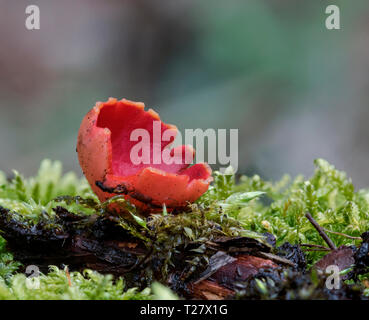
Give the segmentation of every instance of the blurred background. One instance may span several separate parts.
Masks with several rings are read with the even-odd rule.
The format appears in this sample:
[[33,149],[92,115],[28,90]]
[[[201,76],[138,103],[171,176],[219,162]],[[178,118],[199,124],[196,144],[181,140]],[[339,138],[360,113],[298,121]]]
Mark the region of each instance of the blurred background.
[[[110,96],[140,101],[159,112],[163,121],[176,124],[179,128],[239,128],[239,172],[259,174],[265,178],[278,179],[285,173],[310,175],[313,171],[313,158],[322,157],[344,170],[352,177],[356,186],[369,186],[369,125],[369,2],[365,0],[346,1],[296,0],[247,0],[241,1],[193,0],[66,0],[62,1],[38,0],[27,1],[0,0],[0,169],[8,173],[14,168],[26,175],[34,174],[43,158],[60,159],[66,169],[80,173],[75,146],[80,121],[97,100],[104,101]],[[41,13],[41,30],[30,31],[25,28],[25,7],[31,4],[39,5]],[[325,25],[325,8],[330,4],[337,4],[341,10],[341,30],[326,30]]]

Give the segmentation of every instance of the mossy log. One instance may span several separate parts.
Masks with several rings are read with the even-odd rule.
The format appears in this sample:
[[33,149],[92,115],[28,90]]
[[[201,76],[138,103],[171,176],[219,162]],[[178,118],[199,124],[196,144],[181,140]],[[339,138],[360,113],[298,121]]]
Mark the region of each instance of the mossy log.
[[24,221],[16,219],[9,210],[0,207],[0,228],[2,235],[7,241],[7,247],[13,254],[15,259],[21,262],[24,268],[28,265],[37,265],[41,271],[46,272],[50,265],[62,266],[67,265],[69,269],[81,271],[87,268],[103,273],[109,273],[117,277],[124,277],[129,284],[142,287],[146,286],[151,280],[157,280],[169,286],[180,295],[188,298],[211,299],[224,299],[234,296],[236,284],[246,280],[257,273],[262,269],[273,269],[283,265],[294,266],[294,262],[275,255],[271,253],[271,247],[255,239],[244,237],[220,237],[206,243],[204,254],[209,256],[208,263],[194,266],[190,262],[198,253],[192,250],[191,243],[175,253],[164,273],[163,268],[166,258],[157,254],[140,239],[134,237],[116,223],[114,216],[96,216],[82,217],[69,212],[64,208],[58,206],[55,210],[55,220],[49,224],[44,221],[30,226]]

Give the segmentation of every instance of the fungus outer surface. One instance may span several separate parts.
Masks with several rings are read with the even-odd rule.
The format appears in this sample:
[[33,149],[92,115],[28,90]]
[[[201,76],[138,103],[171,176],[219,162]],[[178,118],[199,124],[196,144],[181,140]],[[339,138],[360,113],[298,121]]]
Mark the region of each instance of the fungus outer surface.
[[[210,167],[205,163],[190,165],[194,157],[194,149],[190,146],[181,146],[169,149],[177,134],[176,126],[161,122],[158,114],[151,109],[145,112],[143,103],[130,101],[125,99],[119,100],[111,98],[106,103],[98,102],[83,119],[78,135],[77,150],[81,167],[92,188],[102,202],[117,194],[122,194],[137,206],[146,209],[150,207],[161,207],[165,204],[168,208],[183,207],[189,202],[193,202],[205,192],[212,180]],[[139,144],[149,150],[149,160],[142,163],[133,162],[131,151]],[[149,139],[144,141],[142,137],[132,140],[131,135],[135,129],[143,129],[149,134]],[[166,151],[172,159],[171,163],[166,162],[162,156]],[[142,150],[136,154],[142,158]],[[159,141],[153,136],[159,137]]]

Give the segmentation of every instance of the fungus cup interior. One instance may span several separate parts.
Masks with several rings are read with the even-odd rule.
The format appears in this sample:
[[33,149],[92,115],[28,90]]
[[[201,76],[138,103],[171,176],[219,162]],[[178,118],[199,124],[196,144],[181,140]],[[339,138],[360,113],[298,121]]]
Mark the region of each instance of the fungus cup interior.
[[[131,102],[127,100],[123,101],[118,101],[114,104],[105,104],[100,108],[96,125],[100,128],[106,128],[110,131],[111,153],[112,151],[110,174],[116,177],[128,177],[137,174],[146,168],[151,168],[155,169],[163,174],[175,174],[187,176],[189,182],[195,179],[209,179],[210,174],[209,172],[210,168],[202,163],[189,166],[193,160],[195,152],[191,146],[179,146],[169,150],[177,134],[177,127],[173,125],[163,123],[156,112],[151,109],[144,111],[144,104]],[[142,157],[142,148],[148,148],[150,157],[149,163],[133,163],[131,151],[139,142],[141,149],[137,154]],[[132,132],[137,129],[144,130],[149,134],[149,140],[144,140],[141,135],[137,140],[133,140],[131,136]],[[171,164],[163,162],[163,152],[166,148],[173,160]],[[155,158],[160,161],[154,163]],[[165,133],[166,139],[162,139]],[[154,139],[155,136],[160,139]]]

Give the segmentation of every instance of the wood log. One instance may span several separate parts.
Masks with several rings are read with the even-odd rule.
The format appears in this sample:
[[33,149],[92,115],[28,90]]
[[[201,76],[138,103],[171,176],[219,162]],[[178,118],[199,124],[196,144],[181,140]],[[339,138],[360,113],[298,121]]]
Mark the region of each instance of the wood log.
[[[173,288],[179,295],[194,299],[225,299],[235,294],[235,283],[245,281],[263,269],[270,269],[277,268],[280,261],[275,262],[264,256],[273,257],[268,246],[257,240],[245,237],[221,237],[206,244],[206,251],[210,256],[209,263],[192,273],[187,271],[194,266],[190,266],[185,262],[197,254],[183,247],[183,252],[179,252],[173,258],[174,264],[169,268],[167,278],[160,273],[163,261],[152,255],[152,251],[140,239],[133,237],[108,216],[81,217],[73,214],[61,207],[56,207],[55,225],[51,227],[42,222],[32,226],[14,218],[9,210],[0,207],[0,228],[2,235],[7,241],[7,247],[13,254],[15,259],[22,262],[23,266],[31,265],[37,265],[42,272],[47,272],[49,265],[63,266],[68,265],[69,270],[82,270],[88,268],[105,274],[109,273],[117,277],[124,276],[128,285],[144,287],[151,280],[157,280]],[[152,278],[146,278],[149,270]]]

